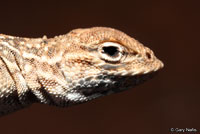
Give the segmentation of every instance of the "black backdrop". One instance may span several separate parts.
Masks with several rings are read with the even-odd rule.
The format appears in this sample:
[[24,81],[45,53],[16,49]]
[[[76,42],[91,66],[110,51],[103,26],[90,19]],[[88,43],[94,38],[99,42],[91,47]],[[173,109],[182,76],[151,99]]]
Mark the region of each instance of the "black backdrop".
[[200,47],[199,43],[200,19],[200,13],[199,2],[184,0],[170,0],[166,1],[152,0],[147,1],[143,0],[122,1],[112,0],[90,1],[86,0],[80,1],[76,0],[72,1],[25,1],[1,1],[0,6],[0,33],[18,36],[35,37],[41,37],[45,35],[52,37],[60,34],[64,34],[75,28],[99,26],[105,26],[119,29],[132,36],[147,46],[154,50],[155,54],[165,63],[165,68],[153,79],[131,90],[121,93],[105,97],[80,105],[68,108],[58,108],[50,106],[35,104],[28,108],[0,118],[0,133],[5,134],[9,133],[32,134],[46,133],[53,134],[61,133],[72,134],[100,134],[104,133],[125,134],[169,134],[171,128],[195,128],[200,134],[200,90],[199,82],[200,71],[199,54]]

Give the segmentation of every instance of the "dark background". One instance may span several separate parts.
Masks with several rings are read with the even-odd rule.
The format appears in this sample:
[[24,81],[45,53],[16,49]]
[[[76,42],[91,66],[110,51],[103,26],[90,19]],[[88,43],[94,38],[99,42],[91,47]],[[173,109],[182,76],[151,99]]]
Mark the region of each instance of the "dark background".
[[127,1],[123,0],[119,1],[115,0],[105,1],[107,0],[95,1],[79,0],[69,1],[27,1],[1,1],[0,6],[0,33],[18,36],[35,37],[41,37],[46,34],[49,37],[66,33],[73,29],[97,26],[103,26],[112,27],[120,30],[135,38],[153,50],[158,58],[162,60],[165,64],[164,69],[153,79],[131,90],[117,94],[105,97],[83,104],[68,108],[60,108],[38,104],[34,104],[30,107],[0,118],[0,134],[6,134],[16,133],[23,134],[38,134],[42,133],[55,134],[60,134],[64,133],[69,134],[123,134],[170,134],[170,128],[195,128],[200,133],[200,74],[200,44],[199,40],[200,30],[200,2],[192,0],[168,0],[164,1],[154,0],[133,0]]

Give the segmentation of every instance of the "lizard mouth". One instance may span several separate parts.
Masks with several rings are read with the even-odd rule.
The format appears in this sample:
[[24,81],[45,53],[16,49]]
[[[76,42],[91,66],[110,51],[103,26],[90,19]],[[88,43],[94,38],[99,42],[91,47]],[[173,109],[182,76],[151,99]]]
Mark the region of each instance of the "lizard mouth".
[[68,100],[69,98],[70,102],[81,103],[97,98],[115,93],[121,92],[126,90],[131,89],[136,86],[142,83],[143,83],[149,79],[153,78],[159,71],[163,66],[163,64],[160,60],[156,60],[152,65],[149,65],[148,70],[150,71],[143,72],[145,71],[138,72],[140,73],[132,74],[135,72],[130,72],[125,74],[127,75],[123,75],[123,73],[120,73],[120,72],[116,74],[112,73],[101,73],[95,77],[93,76],[86,78],[82,81],[78,81],[79,84],[73,84],[75,85],[79,85],[81,86],[77,86],[76,89],[73,90],[76,92],[72,92],[69,96],[69,92],[68,95]]

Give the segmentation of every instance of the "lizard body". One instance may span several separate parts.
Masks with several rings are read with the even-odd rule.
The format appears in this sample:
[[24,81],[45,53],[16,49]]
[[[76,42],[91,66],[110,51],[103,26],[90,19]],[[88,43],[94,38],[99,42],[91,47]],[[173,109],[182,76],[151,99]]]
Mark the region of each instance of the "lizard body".
[[77,29],[73,30],[67,34],[47,39],[47,37],[39,38],[27,38],[17,37],[0,34],[0,115],[15,111],[36,102],[64,107],[84,102],[103,96],[128,89],[146,80],[156,72],[163,67],[163,63],[155,57],[153,51],[141,44],[141,43],[122,32],[111,28],[99,27],[93,27],[95,28],[81,29]]

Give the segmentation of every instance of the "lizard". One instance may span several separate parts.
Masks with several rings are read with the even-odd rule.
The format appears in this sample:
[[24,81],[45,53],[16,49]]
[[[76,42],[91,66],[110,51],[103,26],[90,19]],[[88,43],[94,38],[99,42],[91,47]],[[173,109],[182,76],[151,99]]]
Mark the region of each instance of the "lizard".
[[66,34],[48,38],[46,36],[39,38],[18,37],[4,34],[0,34],[0,115],[4,115],[29,106],[34,103],[40,103],[63,107],[67,107],[73,105],[89,101],[100,97],[127,90],[149,79],[164,66],[163,62],[156,57],[152,50],[133,38],[121,31],[107,27],[93,27],[91,28],[83,28],[75,29]]

